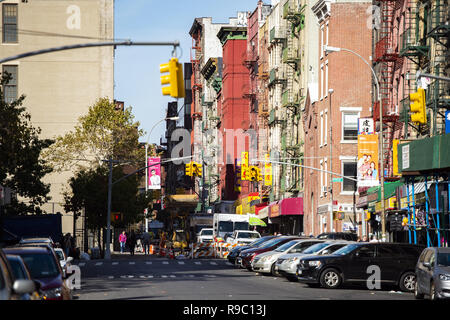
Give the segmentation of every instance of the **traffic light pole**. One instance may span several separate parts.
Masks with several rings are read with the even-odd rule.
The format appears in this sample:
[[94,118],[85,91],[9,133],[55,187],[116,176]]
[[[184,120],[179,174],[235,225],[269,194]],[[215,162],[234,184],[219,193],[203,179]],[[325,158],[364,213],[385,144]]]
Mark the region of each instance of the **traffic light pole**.
[[108,163],[109,168],[108,187],[107,221],[106,240],[106,245],[104,259],[109,261],[111,258],[111,253],[110,248],[111,236],[110,232],[111,226],[111,207],[112,189],[113,185],[133,175],[150,167],[161,164],[167,162],[186,159],[193,157],[189,156],[187,157],[178,158],[170,159],[166,159],[166,161],[162,161],[148,165],[142,168],[138,169],[131,173],[124,176],[113,182],[112,179],[112,170],[113,162],[119,163],[118,161],[112,160],[111,156],[108,160],[102,160]]
[[180,45],[179,41],[169,42],[134,42],[130,40],[125,41],[95,42],[89,43],[69,45],[49,48],[32,51],[1,59],[0,60],[0,64],[11,61],[16,60],[27,57],[49,53],[53,52],[69,50],[83,48],[97,47],[108,46],[173,46],[174,49]]

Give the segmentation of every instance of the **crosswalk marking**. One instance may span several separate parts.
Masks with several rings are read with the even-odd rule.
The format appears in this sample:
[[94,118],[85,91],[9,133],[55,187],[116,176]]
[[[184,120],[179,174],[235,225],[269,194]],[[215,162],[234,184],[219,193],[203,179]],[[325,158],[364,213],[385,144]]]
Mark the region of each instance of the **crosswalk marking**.
[[195,262],[194,263],[194,264],[199,265],[201,265],[201,262],[197,261]]
[[86,266],[84,265],[87,263],[82,262],[77,265],[80,267]]
[[217,263],[215,262],[210,262],[211,265],[217,265]]
[[134,262],[129,262],[130,265],[134,265],[136,263]]
[[99,266],[103,264],[103,262],[98,262],[94,265]]
[[116,262],[112,262],[112,265],[118,265],[120,263]]
[[184,265],[185,263],[182,261],[178,261],[179,266],[180,265]]
[[149,261],[146,262],[147,265],[151,265],[153,263]]
[[167,265],[170,263],[167,261],[163,261],[162,264]]

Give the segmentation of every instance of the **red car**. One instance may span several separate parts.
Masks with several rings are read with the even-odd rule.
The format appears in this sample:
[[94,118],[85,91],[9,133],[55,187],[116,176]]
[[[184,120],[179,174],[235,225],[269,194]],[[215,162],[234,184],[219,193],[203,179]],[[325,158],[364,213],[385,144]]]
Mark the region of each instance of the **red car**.
[[63,276],[63,272],[58,259],[53,249],[47,246],[43,247],[24,247],[20,246],[18,247],[4,248],[3,251],[7,254],[20,256],[22,258],[29,270],[32,278],[40,283],[40,294],[44,300],[69,300],[73,297],[70,289],[67,285]]
[[239,256],[242,266],[246,268],[250,271],[253,271],[252,263],[255,256],[260,254],[266,252],[274,250],[285,243],[289,241],[297,239],[301,239],[301,237],[295,236],[278,236],[264,243],[262,246],[245,250],[242,251]]

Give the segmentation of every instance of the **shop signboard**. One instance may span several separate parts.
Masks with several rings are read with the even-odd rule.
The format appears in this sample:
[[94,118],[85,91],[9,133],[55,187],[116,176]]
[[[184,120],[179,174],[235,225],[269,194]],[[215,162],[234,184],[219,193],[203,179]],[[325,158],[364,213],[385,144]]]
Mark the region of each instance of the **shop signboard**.
[[161,158],[159,157],[149,157],[148,160],[148,178],[149,176],[148,183],[148,189],[161,189],[161,164],[160,166]]
[[270,161],[270,154],[266,154],[265,156],[265,160],[264,173],[264,185],[267,186],[271,186],[272,184],[272,165]]

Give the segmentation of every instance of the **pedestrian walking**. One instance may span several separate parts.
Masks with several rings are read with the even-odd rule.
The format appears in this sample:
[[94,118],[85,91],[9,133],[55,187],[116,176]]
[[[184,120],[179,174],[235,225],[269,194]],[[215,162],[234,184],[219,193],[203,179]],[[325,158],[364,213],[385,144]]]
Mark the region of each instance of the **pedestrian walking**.
[[149,232],[144,232],[142,238],[144,253],[145,254],[149,254],[149,249],[151,238]]
[[135,248],[136,244],[136,236],[133,230],[132,230],[130,234],[129,241],[130,254],[133,255],[134,255]]
[[64,251],[67,257],[69,256],[71,249],[72,242],[71,239],[71,235],[72,234],[68,233],[64,236],[63,243]]
[[120,251],[122,254],[124,251],[127,240],[127,237],[125,231],[123,231],[122,234],[119,235]]

